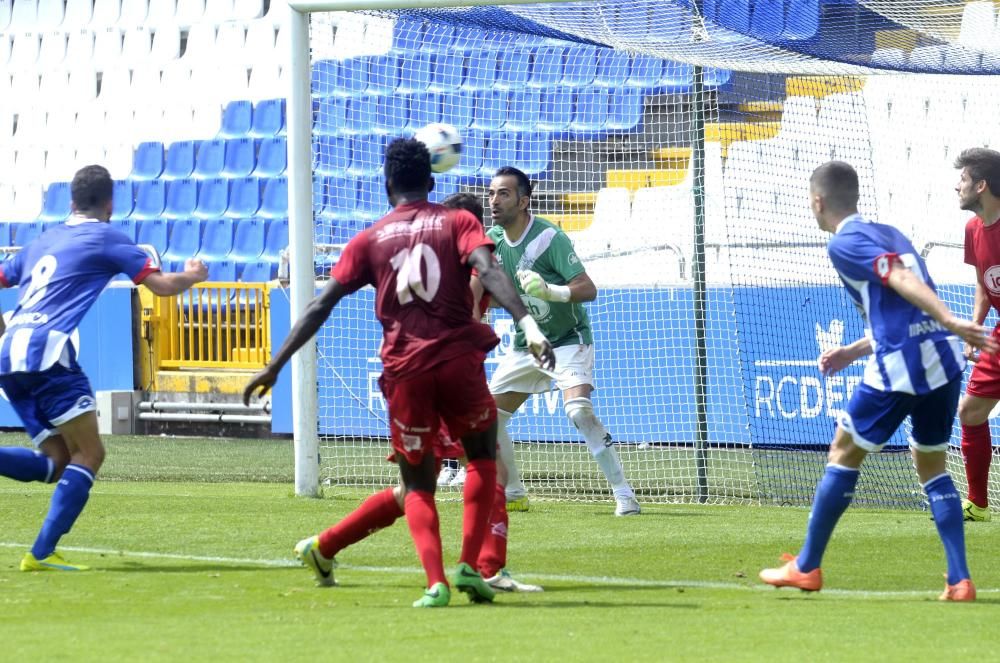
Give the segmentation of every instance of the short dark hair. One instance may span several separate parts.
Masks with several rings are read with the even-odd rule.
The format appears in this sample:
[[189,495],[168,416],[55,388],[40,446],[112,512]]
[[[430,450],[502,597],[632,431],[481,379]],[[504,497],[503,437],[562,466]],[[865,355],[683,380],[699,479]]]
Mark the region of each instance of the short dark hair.
[[78,210],[91,210],[105,205],[113,199],[114,183],[108,170],[100,165],[87,165],[76,172],[71,183],[71,199]]
[[814,170],[810,178],[810,184],[813,189],[822,196],[829,207],[837,211],[846,212],[856,211],[859,199],[859,181],[857,173],[851,165],[842,161],[830,161],[821,165]]
[[431,177],[431,160],[429,151],[423,143],[413,138],[398,138],[390,142],[385,152],[384,173],[387,182],[391,182],[395,192],[406,192],[427,191]]
[[517,181],[518,197],[530,197],[532,194],[532,185],[527,175],[522,171],[512,166],[503,166],[495,171],[494,177],[507,176],[514,176]]
[[467,192],[459,192],[451,195],[444,199],[441,204],[448,208],[465,210],[471,213],[478,219],[480,223],[483,223],[484,209],[479,197]]
[[954,167],[958,169],[966,168],[973,182],[985,181],[991,194],[1000,197],[1000,151],[979,147],[964,149],[955,160]]

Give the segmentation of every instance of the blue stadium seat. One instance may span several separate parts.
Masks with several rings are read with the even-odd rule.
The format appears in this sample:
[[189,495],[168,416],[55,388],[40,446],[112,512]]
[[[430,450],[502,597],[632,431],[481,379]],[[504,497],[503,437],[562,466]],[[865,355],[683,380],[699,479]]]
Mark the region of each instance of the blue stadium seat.
[[755,0],[750,17],[750,35],[763,41],[771,42],[779,38],[784,30],[785,16],[785,0]]
[[472,121],[474,105],[474,98],[472,93],[464,90],[463,92],[446,95],[443,101],[442,108],[441,121],[451,124],[461,131],[465,128],[469,126]]
[[269,178],[265,182],[261,196],[261,205],[257,215],[262,218],[268,218],[272,219],[285,217],[287,219],[288,211],[288,201],[287,180],[284,176],[275,178]]
[[166,204],[161,217],[168,219],[179,219],[191,217],[197,207],[198,193],[198,180],[191,178],[186,179],[174,180],[167,182],[166,193]]
[[498,52],[491,50],[476,50],[465,56],[465,77],[462,84],[463,89],[476,91],[481,90],[492,90],[495,84],[497,70]]
[[369,61],[369,69],[367,94],[394,94],[401,81],[400,68],[400,58],[394,54],[371,57]]
[[185,219],[174,221],[170,233],[167,249],[161,256],[161,261],[181,264],[199,253],[201,242],[202,221],[198,219]]
[[434,175],[434,187],[429,196],[429,200],[439,203],[449,196],[459,191],[459,183],[457,178],[449,174],[437,175]]
[[215,261],[226,260],[233,249],[234,233],[234,224],[232,219],[219,218],[205,221],[200,250],[197,257],[210,264]]
[[11,224],[8,222],[0,222],[0,246],[7,247],[11,246]]
[[513,48],[500,52],[498,58],[498,67],[495,85],[495,89],[520,90],[527,85],[531,71],[531,51],[524,48]]
[[728,83],[732,75],[732,70],[708,67],[703,70],[703,75],[704,85],[708,88],[715,88],[720,87]]
[[448,49],[453,43],[456,30],[453,26],[445,24],[432,24],[427,25],[424,32],[421,46],[421,50],[433,50],[435,51]]
[[135,242],[137,235],[137,222],[133,220],[123,218],[121,219],[111,220],[110,225],[121,232],[132,241]]
[[336,79],[336,87],[334,91],[336,95],[353,97],[365,93],[369,83],[369,59],[365,57],[356,57],[339,61]]
[[750,3],[746,0],[715,0],[714,4],[716,13],[715,19],[722,26],[736,31],[742,34],[749,34],[750,30]]
[[658,86],[668,91],[674,91],[685,92],[689,91],[693,81],[693,69],[692,65],[685,63],[670,61],[665,61],[663,68],[663,73]]
[[313,132],[317,135],[334,135],[344,131],[346,124],[347,100],[342,98],[326,98],[318,100],[316,104]]
[[225,165],[225,139],[213,139],[198,142],[196,146],[197,151],[195,165],[192,177],[201,179],[219,177]]
[[497,130],[505,124],[507,117],[507,93],[499,90],[486,90],[474,92],[474,107],[472,121],[469,127],[488,131]]
[[154,247],[161,257],[166,251],[168,245],[168,241],[170,222],[164,219],[154,218],[137,222],[137,238],[136,240],[138,244],[146,244]]
[[461,54],[451,53],[437,53],[432,55],[431,66],[431,78],[427,90],[433,92],[451,92],[461,87],[464,76],[464,58]]
[[227,178],[235,178],[249,176],[256,168],[256,145],[254,139],[245,137],[225,140],[225,160],[221,175]]
[[527,83],[529,87],[547,90],[553,89],[561,83],[564,71],[564,48],[555,46],[539,46],[532,50],[530,73]]
[[134,180],[149,180],[158,178],[164,170],[164,145],[159,142],[142,142],[136,148],[133,157],[133,163],[130,178]]
[[166,203],[166,180],[147,180],[136,183],[135,193],[135,206],[130,218],[140,220],[155,219],[162,216]]
[[[236,263],[226,260],[213,261],[208,263],[208,282],[236,282],[237,268]],[[209,305],[214,305],[217,303],[210,300]]]
[[507,116],[504,128],[517,131],[530,130],[534,128],[539,121],[542,92],[535,90],[513,91],[509,93],[507,107]]
[[344,129],[350,133],[368,133],[372,131],[375,120],[376,98],[366,96],[347,99],[346,118]]
[[460,177],[473,177],[477,176],[482,166],[485,143],[485,138],[482,132],[475,130],[468,130],[463,137],[463,148],[460,161],[449,174]]
[[224,216],[229,206],[230,188],[230,180],[223,178],[214,178],[201,181],[198,186],[197,205],[193,213],[194,218],[209,219],[217,219]]
[[22,247],[26,246],[43,232],[45,224],[40,221],[14,223],[11,227],[11,231],[12,235],[11,240],[11,245]]
[[269,281],[277,276],[277,265],[272,263],[257,261],[245,263],[239,275],[239,281],[247,283],[264,283]]
[[180,179],[190,177],[194,171],[195,159],[195,145],[194,141],[179,141],[171,144],[166,151],[166,162],[164,171],[161,177],[165,179]]
[[313,167],[316,172],[322,175],[340,175],[346,172],[350,164],[351,152],[350,148],[351,138],[346,136],[317,136],[313,142]]
[[551,136],[546,132],[533,132],[521,134],[518,140],[517,152],[514,162],[518,168],[529,175],[537,175],[543,173],[548,167],[551,151]]
[[902,68],[906,66],[906,52],[899,48],[878,48],[873,51],[871,58],[871,65],[877,67],[892,68],[890,69]]
[[115,180],[113,188],[113,207],[111,216],[111,220],[118,220],[127,218],[131,215],[135,204],[135,201],[132,181],[128,180]]
[[820,13],[819,0],[791,0],[787,9],[785,17],[785,25],[781,37],[787,40],[804,40],[812,38],[818,33]]
[[251,101],[239,100],[229,102],[223,110],[222,116],[221,127],[218,136],[224,138],[237,138],[245,136],[249,133],[252,125],[253,115],[253,107]]
[[389,211],[389,204],[386,196],[382,177],[378,176],[359,178],[358,183],[358,192],[355,210],[356,218],[361,221],[371,221],[379,218]]
[[46,221],[63,221],[69,217],[70,213],[71,194],[69,182],[54,182],[49,184],[45,192],[41,211],[37,220]]
[[336,91],[339,66],[337,61],[329,60],[320,60],[312,63],[311,74],[311,93],[313,97],[326,97],[334,95]]
[[228,207],[223,215],[229,218],[242,218],[251,217],[257,213],[260,202],[260,180],[256,177],[248,177],[232,180]]
[[319,177],[314,181],[314,205],[317,209],[317,216],[327,220],[352,219],[356,207],[357,191],[356,182],[353,178],[349,180],[343,177]]
[[634,55],[631,60],[631,64],[628,75],[624,83],[626,86],[633,87],[648,88],[657,86],[660,82],[663,76],[663,62],[661,59],[646,55]]
[[432,54],[427,52],[411,53],[401,59],[399,77],[396,93],[408,94],[426,92],[431,82],[432,60]]
[[285,99],[266,99],[258,102],[253,110],[252,124],[248,133],[249,137],[260,138],[269,137],[284,133],[285,123]]
[[251,218],[234,220],[234,234],[231,251],[229,252],[228,259],[238,262],[250,262],[258,259],[264,251],[267,223],[263,220]]
[[287,145],[285,136],[276,136],[262,139],[259,143],[257,165],[253,174],[258,177],[271,177],[284,174],[287,167]]
[[608,120],[609,98],[608,90],[601,88],[585,88],[575,93],[575,102],[573,118],[569,125],[569,129],[577,135],[584,135],[601,132],[607,129]]
[[624,86],[630,72],[630,56],[625,52],[602,48],[597,51],[597,67],[594,79],[594,84],[599,86],[613,88]]
[[518,135],[513,132],[494,132],[489,135],[485,146],[483,162],[480,169],[480,176],[489,178],[498,168],[514,163],[516,158],[518,143]]
[[288,218],[277,218],[271,220],[267,223],[264,248],[259,259],[276,264],[280,261],[280,252],[288,247]]
[[428,124],[441,121],[442,107],[442,95],[433,93],[415,95],[410,98],[410,106],[409,121],[405,131],[409,132],[413,132]]
[[607,129],[614,131],[627,131],[636,128],[641,121],[644,107],[644,96],[639,89],[619,89],[610,90],[609,108],[607,122]]
[[386,140],[384,136],[378,135],[370,135],[364,136],[360,135],[352,137],[350,144],[350,163],[346,174],[358,176],[373,175],[380,173],[383,165]]
[[405,96],[397,96],[389,95],[380,97],[377,101],[373,128],[376,132],[388,134],[398,134],[407,126],[409,115],[409,98]]
[[418,51],[421,49],[423,40],[423,25],[418,22],[401,20],[397,20],[394,27],[392,47],[392,51]]
[[593,84],[597,71],[597,47],[585,46],[569,47],[565,54],[562,84],[571,87],[581,87]]
[[541,102],[539,119],[536,126],[541,130],[550,131],[564,131],[568,126],[573,116],[574,103],[573,94],[570,90],[557,88],[543,92]]

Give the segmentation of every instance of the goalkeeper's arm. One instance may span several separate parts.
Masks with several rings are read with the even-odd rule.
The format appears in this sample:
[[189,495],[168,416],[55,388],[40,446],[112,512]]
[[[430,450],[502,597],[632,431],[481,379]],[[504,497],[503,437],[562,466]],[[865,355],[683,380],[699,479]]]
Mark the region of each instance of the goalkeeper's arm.
[[578,275],[572,279],[565,285],[558,285],[547,283],[537,272],[529,270],[521,270],[517,275],[523,290],[529,295],[547,301],[564,302],[587,302],[595,300],[597,296],[597,287],[585,272]]

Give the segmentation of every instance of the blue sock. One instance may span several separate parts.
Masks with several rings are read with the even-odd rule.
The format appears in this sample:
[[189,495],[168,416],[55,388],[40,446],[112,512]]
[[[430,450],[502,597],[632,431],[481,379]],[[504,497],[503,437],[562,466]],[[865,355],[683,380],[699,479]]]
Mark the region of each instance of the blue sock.
[[808,522],[806,540],[797,558],[797,565],[800,571],[808,572],[820,567],[822,557],[836,524],[853,499],[855,487],[860,474],[860,470],[829,464],[817,488]]
[[41,481],[50,482],[54,468],[50,458],[40,452],[25,447],[1,447],[0,452],[0,475],[19,481],[26,482]]
[[947,580],[948,584],[953,585],[964,579],[970,578],[966,557],[962,502],[949,474],[944,473],[928,481],[923,487],[928,497],[933,518],[945,550],[948,571]]
[[61,537],[68,533],[87,502],[94,477],[89,468],[76,464],[68,464],[52,496],[50,508],[31,552],[38,561],[51,555]]

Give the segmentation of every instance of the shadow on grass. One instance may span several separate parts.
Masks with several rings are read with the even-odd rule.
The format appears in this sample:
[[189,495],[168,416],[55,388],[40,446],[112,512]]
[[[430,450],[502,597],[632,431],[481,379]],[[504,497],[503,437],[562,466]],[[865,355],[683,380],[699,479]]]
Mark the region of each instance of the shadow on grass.
[[246,571],[262,572],[293,571],[301,572],[301,568],[290,566],[286,567],[239,564],[232,563],[226,564],[207,563],[199,564],[147,564],[139,562],[126,562],[120,565],[94,568],[103,572],[116,573],[195,573],[233,571],[241,572]]
[[652,608],[663,609],[661,608],[696,610],[700,610],[701,606],[697,604],[661,602],[644,602],[638,604],[624,597],[622,601],[609,601],[605,600],[591,601],[586,600],[572,601],[550,601],[522,602],[514,603],[501,601],[493,603],[493,607],[500,609],[525,609],[594,608],[621,608],[626,607],[631,609]]

